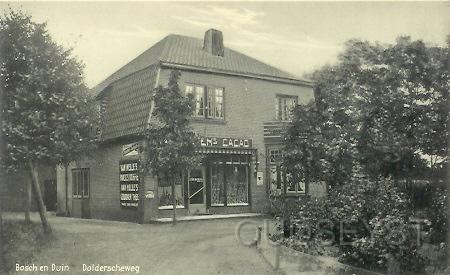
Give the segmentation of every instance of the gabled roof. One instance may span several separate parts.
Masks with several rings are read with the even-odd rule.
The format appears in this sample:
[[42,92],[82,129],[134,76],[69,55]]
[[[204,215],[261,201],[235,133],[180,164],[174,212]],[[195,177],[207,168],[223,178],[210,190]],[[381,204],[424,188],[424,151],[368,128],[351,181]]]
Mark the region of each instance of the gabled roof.
[[203,69],[211,69],[217,72],[223,72],[229,74],[243,74],[249,77],[268,77],[283,80],[299,82],[305,85],[312,85],[309,81],[301,79],[295,76],[243,54],[228,48],[224,48],[224,56],[215,56],[203,50],[203,39],[171,34],[157,43],[124,66],[100,83],[92,88],[92,93],[96,95],[113,82],[119,79],[157,63],[162,63],[168,65],[183,65]]

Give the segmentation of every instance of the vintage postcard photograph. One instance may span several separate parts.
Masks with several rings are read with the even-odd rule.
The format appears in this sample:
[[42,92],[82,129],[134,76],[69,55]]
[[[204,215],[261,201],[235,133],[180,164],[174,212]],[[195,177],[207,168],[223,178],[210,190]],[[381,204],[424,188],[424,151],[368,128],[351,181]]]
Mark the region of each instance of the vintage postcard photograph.
[[236,275],[290,274],[307,275],[439,275],[450,274],[448,171],[449,120],[450,2],[356,1],[232,1],[228,2],[170,1],[96,1],[17,1],[0,3],[0,274],[77,274]]

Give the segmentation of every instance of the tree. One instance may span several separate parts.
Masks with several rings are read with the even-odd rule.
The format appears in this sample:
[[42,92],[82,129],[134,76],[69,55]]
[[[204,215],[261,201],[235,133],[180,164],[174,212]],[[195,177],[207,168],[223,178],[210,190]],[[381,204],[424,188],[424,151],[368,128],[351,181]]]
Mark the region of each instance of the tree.
[[53,41],[46,29],[46,24],[40,24],[33,22],[31,16],[19,11],[11,10],[0,18],[0,30],[1,36],[6,38],[3,42],[2,54],[4,58],[0,70],[4,83],[3,112],[1,128],[6,142],[6,151],[2,159],[2,163],[8,171],[16,171],[20,169],[27,169],[30,175],[34,193],[37,200],[41,221],[46,232],[51,232],[51,228],[47,221],[39,183],[39,166],[43,165],[52,166],[65,162],[75,154],[93,143],[92,132],[92,121],[88,94],[83,79],[82,65],[71,56],[71,49],[67,50]]
[[190,128],[188,119],[191,115],[193,111],[193,99],[192,95],[184,96],[181,92],[178,85],[178,80],[181,73],[172,70],[167,88],[158,85],[153,96],[153,107],[152,117],[149,123],[149,128],[145,134],[145,141],[144,152],[146,161],[145,165],[146,169],[152,172],[158,179],[159,184],[164,181],[170,184],[172,191],[173,215],[173,223],[176,224],[176,204],[175,187],[176,183],[182,182],[182,174],[191,168],[200,164],[200,158],[197,152],[199,138]]
[[314,121],[309,124],[315,125],[314,131],[306,134],[316,141],[320,135],[319,144],[304,141],[296,134],[301,128],[305,117],[304,106],[298,107],[292,128],[287,137],[288,156],[295,159],[300,145],[310,148],[319,146],[324,154],[314,162],[327,164],[326,174],[341,183],[348,179],[354,165],[361,165],[365,173],[376,179],[379,175],[392,176],[397,179],[421,176],[427,171],[426,155],[441,162],[447,160],[448,92],[448,48],[429,46],[419,40],[414,42],[408,37],[399,37],[394,45],[372,44],[366,41],[351,40],[346,43],[345,50],[340,54],[337,65],[328,65],[315,72],[312,77],[316,83],[315,92],[315,105],[309,110],[315,113]]

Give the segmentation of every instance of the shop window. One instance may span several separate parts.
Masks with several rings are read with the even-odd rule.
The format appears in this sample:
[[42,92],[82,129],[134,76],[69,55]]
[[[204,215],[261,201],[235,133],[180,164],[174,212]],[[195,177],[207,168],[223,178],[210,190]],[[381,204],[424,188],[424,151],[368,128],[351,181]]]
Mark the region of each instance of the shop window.
[[195,108],[193,112],[193,117],[198,117],[212,119],[224,119],[224,89],[219,87],[208,87],[200,85],[187,84],[185,90],[186,95],[192,94],[194,99],[195,104]]
[[[159,209],[173,209],[173,201],[172,188],[170,184],[166,179],[162,178],[158,178],[158,191],[159,205]],[[179,177],[176,181],[175,187],[175,191],[176,207],[179,208],[184,208],[184,190],[182,182],[182,177]]]
[[248,156],[231,155],[232,156],[222,156],[210,162],[211,184],[211,206],[219,206],[248,205],[248,180],[249,158]]
[[215,166],[213,166],[209,169],[211,169],[211,205],[214,206],[223,206],[225,201],[224,177],[224,171],[223,167]]
[[297,104],[298,98],[294,96],[281,95],[277,95],[275,99],[275,116],[276,120],[287,121],[291,121],[292,119],[292,112],[294,108]]
[[89,196],[89,168],[83,168],[79,169],[72,169],[72,183],[73,197],[76,198],[88,198]]
[[227,205],[248,205],[248,195],[247,172],[248,167],[241,165],[231,165],[229,166],[225,166],[225,171],[226,175],[225,176],[227,180]]

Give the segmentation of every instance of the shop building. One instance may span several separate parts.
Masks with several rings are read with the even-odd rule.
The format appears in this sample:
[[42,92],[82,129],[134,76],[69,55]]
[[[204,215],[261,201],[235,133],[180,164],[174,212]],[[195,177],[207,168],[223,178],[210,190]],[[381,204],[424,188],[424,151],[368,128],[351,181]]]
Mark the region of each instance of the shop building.
[[[204,40],[178,35],[169,35],[147,50],[92,89],[98,103],[98,117],[101,122],[99,133],[101,144],[91,157],[72,164],[68,169],[68,182],[64,181],[64,168],[58,168],[57,176],[59,213],[69,211],[72,216],[94,218],[150,222],[156,219],[171,216],[172,196],[176,197],[178,215],[244,213],[267,211],[269,204],[269,193],[281,190],[285,180],[289,196],[299,196],[324,190],[310,189],[302,183],[289,183],[281,173],[279,160],[282,153],[281,132],[291,119],[290,109],[299,103],[303,104],[313,100],[313,87],[311,82],[296,77],[224,46],[222,32],[211,29],[205,33]],[[190,120],[192,128],[202,137],[199,145],[204,158],[201,166],[190,169],[176,186],[175,195],[167,184],[151,175],[139,174],[142,157],[140,150],[142,142],[140,135],[147,127],[151,106],[151,94],[158,85],[167,86],[172,69],[181,72],[179,87],[186,93],[193,93],[195,100],[195,110]],[[66,185],[68,197],[64,197]]]

